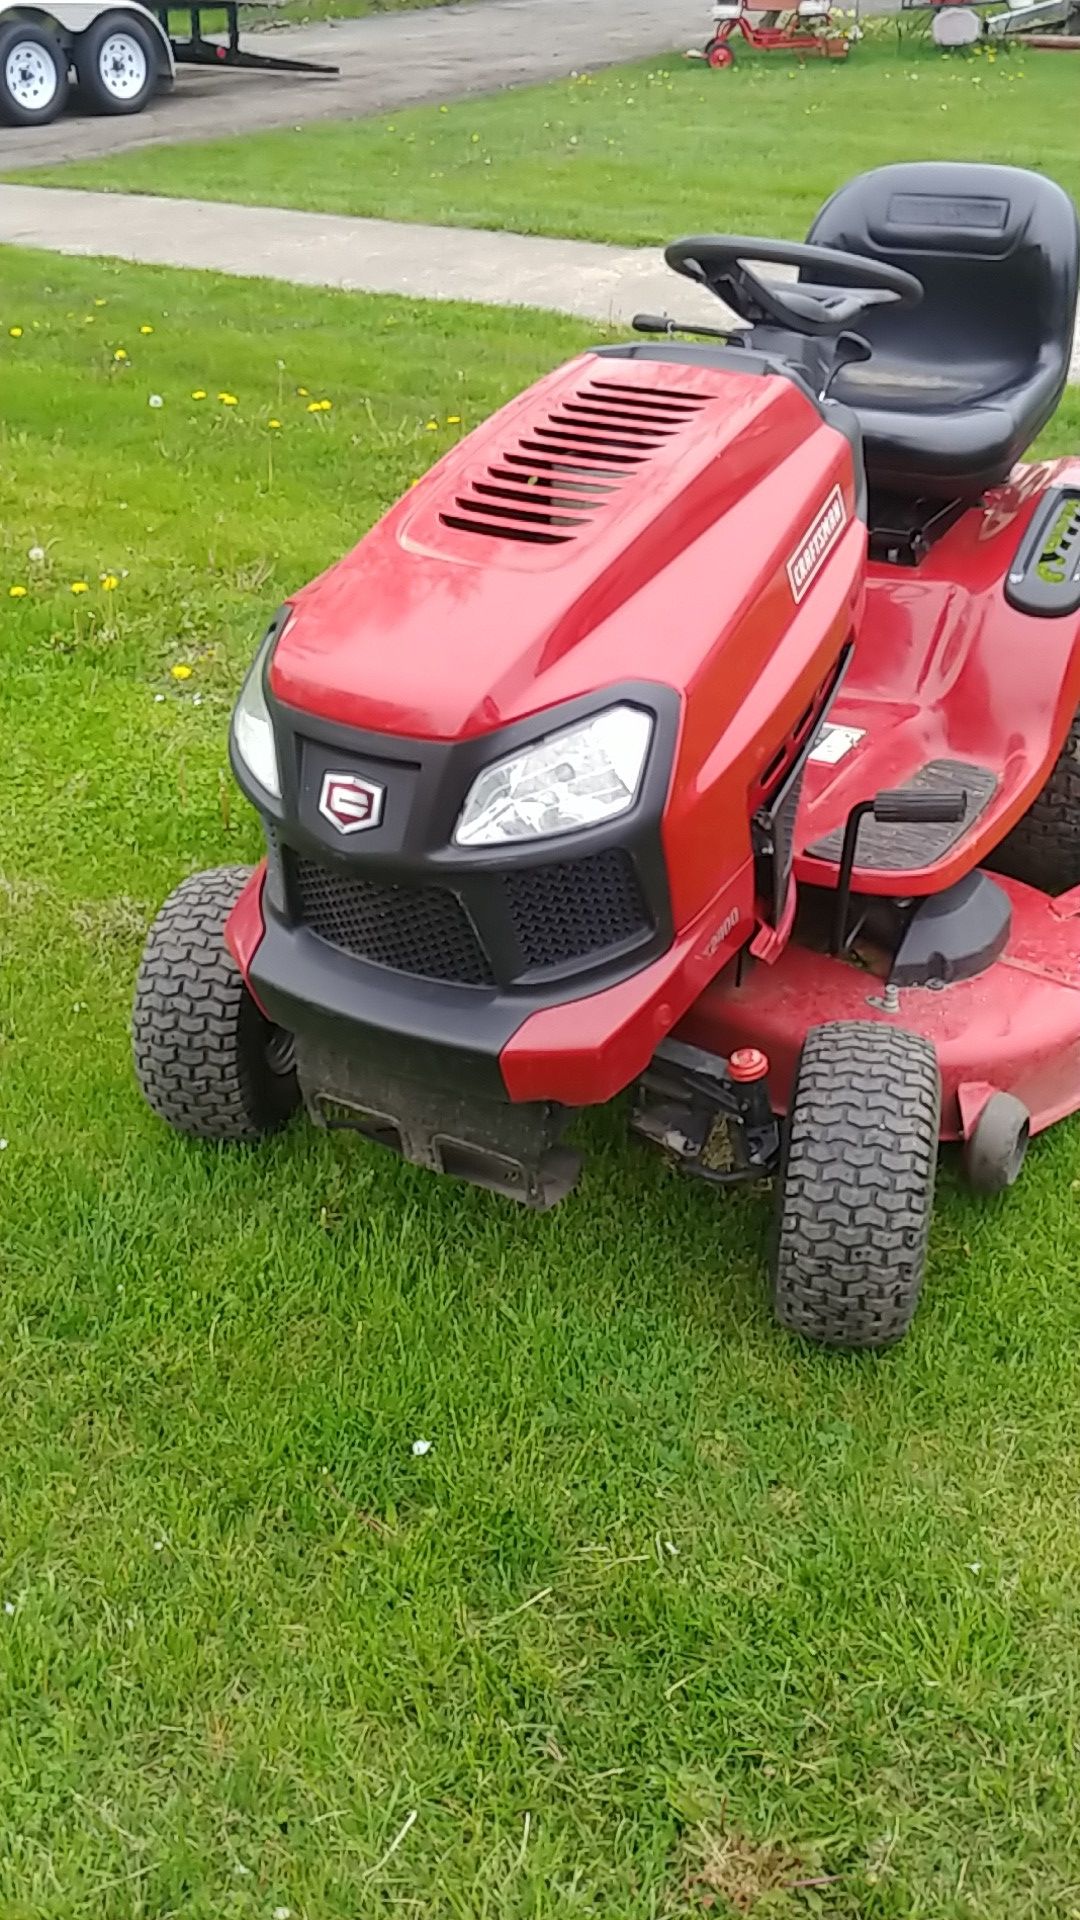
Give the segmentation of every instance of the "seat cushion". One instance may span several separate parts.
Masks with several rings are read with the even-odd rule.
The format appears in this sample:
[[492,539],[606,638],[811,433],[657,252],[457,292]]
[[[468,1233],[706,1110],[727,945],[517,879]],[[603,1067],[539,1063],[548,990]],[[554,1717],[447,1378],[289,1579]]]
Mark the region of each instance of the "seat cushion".
[[845,369],[831,390],[857,413],[863,428],[868,474],[873,485],[945,496],[970,496],[1003,479],[1050,417],[1067,380],[1072,350],[1080,256],[1076,211],[1064,190],[1040,175],[1009,167],[932,162],[887,166],[853,180],[828,201],[810,229],[809,241],[873,258],[916,274],[925,288],[922,304],[911,311],[883,305],[865,314],[856,327],[873,348],[870,361]]

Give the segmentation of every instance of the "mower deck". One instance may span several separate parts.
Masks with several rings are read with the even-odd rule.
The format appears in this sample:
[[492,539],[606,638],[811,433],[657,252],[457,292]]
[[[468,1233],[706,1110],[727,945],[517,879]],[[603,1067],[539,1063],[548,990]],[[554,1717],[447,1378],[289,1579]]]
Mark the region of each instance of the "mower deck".
[[748,1045],[764,1050],[770,1062],[770,1096],[781,1110],[787,1108],[806,1031],[823,1022],[859,1021],[922,1036],[936,1049],[942,1080],[941,1136],[946,1140],[966,1139],[992,1091],[1004,1090],[1019,1098],[1030,1112],[1031,1133],[1040,1132],[1076,1109],[1080,1081],[1080,888],[1053,900],[1029,886],[995,875],[993,880],[1012,904],[1012,930],[1001,958],[974,978],[937,989],[932,986],[893,989],[854,958],[835,958],[792,941],[772,966],[747,969],[740,982],[734,968],[706,989],[677,1030],[677,1038],[721,1057]]

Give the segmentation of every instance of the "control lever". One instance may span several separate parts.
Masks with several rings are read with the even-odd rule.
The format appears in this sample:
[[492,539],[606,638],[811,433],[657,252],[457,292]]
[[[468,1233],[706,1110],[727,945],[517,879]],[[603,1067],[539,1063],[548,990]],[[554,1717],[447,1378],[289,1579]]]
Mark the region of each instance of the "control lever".
[[949,824],[961,822],[966,815],[968,798],[966,790],[932,791],[902,788],[882,791],[871,799],[857,803],[850,811],[845,825],[833,918],[830,953],[835,958],[845,951],[848,943],[848,922],[852,874],[859,832],[863,820],[870,813],[879,824]]
[[646,334],[659,334],[671,337],[677,333],[696,335],[719,340],[732,345],[743,345],[742,330],[726,331],[705,326],[679,322],[666,315],[639,313],[633,317],[632,326],[635,331]]

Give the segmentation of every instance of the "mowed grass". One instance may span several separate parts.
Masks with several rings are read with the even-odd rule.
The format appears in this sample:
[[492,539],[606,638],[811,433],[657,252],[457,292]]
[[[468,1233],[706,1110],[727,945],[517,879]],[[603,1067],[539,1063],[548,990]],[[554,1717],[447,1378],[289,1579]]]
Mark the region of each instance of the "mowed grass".
[[[0,1411],[0,1911],[14,1920],[256,1920],[408,1915],[441,1920],[654,1920],[753,1913],[760,1920],[1063,1920],[1080,1912],[1080,1639],[1080,1133],[1068,1124],[1036,1147],[1021,1187],[998,1204],[974,1203],[946,1170],[923,1309],[904,1348],[864,1362],[803,1349],[772,1325],[763,1291],[764,1194],[718,1200],[629,1144],[618,1109],[584,1126],[590,1159],[579,1194],[543,1220],[402,1167],[357,1141],[296,1126],[262,1153],[211,1151],[173,1137],[140,1104],[128,1065],[127,1010],[144,928],[164,894],[194,868],[256,857],[259,833],[226,774],[227,712],[268,609],[350,543],[451,438],[585,337],[568,321],[354,298],[6,252],[0,336],[0,607]],[[1080,407],[1070,394],[1046,447],[1076,445]]]
[[723,230],[801,237],[825,197],[863,169],[898,160],[938,158],[1011,162],[1047,173],[1080,197],[1080,154],[1075,125],[1076,66],[1067,56],[1010,49],[948,56],[908,32],[901,43],[891,22],[879,22],[844,64],[739,54],[734,69],[717,73],[679,58],[444,107],[410,110],[376,120],[327,123],[173,148],[156,147],[21,175],[28,181],[198,197],[637,244],[661,244],[681,233]]

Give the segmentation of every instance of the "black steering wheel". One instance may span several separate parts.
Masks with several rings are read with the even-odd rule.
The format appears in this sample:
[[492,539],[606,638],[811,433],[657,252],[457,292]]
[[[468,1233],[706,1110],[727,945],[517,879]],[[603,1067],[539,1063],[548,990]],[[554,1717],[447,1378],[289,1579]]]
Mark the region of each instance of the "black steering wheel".
[[[889,303],[911,309],[923,299],[923,284],[912,274],[883,262],[823,246],[733,235],[687,237],[671,244],[664,254],[669,267],[706,287],[751,325],[771,324],[809,336],[835,336],[872,307]],[[792,283],[761,280],[746,263],[791,266],[815,278]]]

